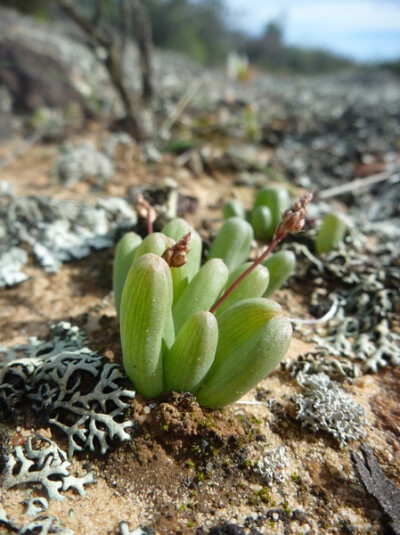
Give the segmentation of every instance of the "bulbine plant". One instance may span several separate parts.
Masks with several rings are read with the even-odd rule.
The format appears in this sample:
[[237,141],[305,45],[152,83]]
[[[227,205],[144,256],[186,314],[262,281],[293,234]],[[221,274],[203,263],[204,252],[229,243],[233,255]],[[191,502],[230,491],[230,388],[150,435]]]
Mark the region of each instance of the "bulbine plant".
[[225,223],[213,243],[206,262],[201,266],[202,243],[199,234],[182,219],[176,219],[167,224],[160,233],[151,233],[143,240],[133,232],[124,235],[117,247],[114,265],[114,283],[115,301],[119,318],[124,368],[137,391],[146,398],[153,398],[171,390],[191,392],[202,405],[211,408],[219,408],[237,400],[268,375],[286,353],[291,340],[292,329],[279,304],[262,296],[268,291],[270,273],[263,263],[274,248],[287,234],[300,232],[312,194],[307,194],[285,212],[269,246],[256,261],[246,263],[253,235],[251,225],[239,218],[233,218]]

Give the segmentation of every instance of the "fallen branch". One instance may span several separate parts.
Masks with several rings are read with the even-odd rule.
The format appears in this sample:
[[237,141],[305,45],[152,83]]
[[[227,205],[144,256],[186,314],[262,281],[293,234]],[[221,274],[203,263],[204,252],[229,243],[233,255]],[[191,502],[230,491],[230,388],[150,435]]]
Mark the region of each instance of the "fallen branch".
[[347,193],[360,189],[369,187],[375,184],[392,178],[398,180],[400,179],[400,174],[396,171],[392,170],[388,170],[365,178],[359,178],[350,182],[341,185],[326,189],[316,193],[316,195],[319,200],[323,200],[338,196]]

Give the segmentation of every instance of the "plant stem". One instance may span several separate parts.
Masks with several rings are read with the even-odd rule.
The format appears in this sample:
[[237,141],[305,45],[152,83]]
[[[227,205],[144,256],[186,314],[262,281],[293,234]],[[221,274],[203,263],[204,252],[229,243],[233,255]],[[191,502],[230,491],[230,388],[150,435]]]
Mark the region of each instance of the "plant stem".
[[149,235],[153,233],[153,221],[151,217],[150,212],[147,217],[147,234]]
[[254,261],[251,266],[241,274],[215,303],[209,311],[214,314],[217,309],[228,297],[244,278],[248,276],[258,265],[260,265],[273,250],[281,240],[287,236],[287,233],[278,232],[274,236],[272,241],[263,253],[256,259]]

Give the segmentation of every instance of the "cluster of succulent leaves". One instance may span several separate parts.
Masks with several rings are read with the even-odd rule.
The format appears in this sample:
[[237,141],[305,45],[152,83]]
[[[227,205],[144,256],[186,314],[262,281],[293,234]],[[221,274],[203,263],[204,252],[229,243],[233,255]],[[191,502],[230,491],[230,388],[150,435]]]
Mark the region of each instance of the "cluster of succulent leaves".
[[[284,212],[290,205],[290,197],[288,191],[284,188],[280,186],[268,186],[259,190],[255,198],[251,210],[247,210],[241,201],[235,199],[231,199],[226,202],[223,208],[223,214],[225,221],[233,217],[238,217],[249,222],[253,229],[254,237],[263,242],[268,242],[272,239],[276,226],[281,221],[281,217]],[[348,229],[348,223],[342,215],[337,213],[331,212],[325,216],[317,233],[314,246],[317,254],[327,253],[336,248],[343,240]],[[282,262],[282,266],[287,266],[288,272],[286,278],[294,271],[295,257],[287,255],[284,262]],[[289,263],[294,265],[289,270]]]
[[251,210],[246,210],[242,202],[236,199],[227,200],[223,208],[223,215],[226,220],[232,217],[239,217],[249,222],[253,229],[255,238],[268,243],[272,238],[277,224],[280,223],[282,215],[290,206],[290,197],[288,191],[284,188],[280,186],[269,186],[260,189],[256,195]]
[[[118,244],[115,257],[113,280],[116,309],[119,317],[124,368],[138,393],[149,399],[173,390],[191,392],[203,406],[219,408],[237,400],[268,375],[286,353],[291,339],[291,324],[282,314],[281,306],[266,297],[286,279],[293,269],[294,257],[289,251],[277,253],[258,266],[238,284],[220,306],[214,306],[218,299],[251,264],[247,262],[253,238],[253,230],[250,224],[242,218],[232,217],[225,222],[212,244],[205,263],[201,266],[202,242],[198,233],[183,219],[176,219],[167,224],[161,232],[149,234],[144,240],[134,232],[126,233]],[[191,237],[187,262],[179,267],[170,267],[162,254],[190,231]]]

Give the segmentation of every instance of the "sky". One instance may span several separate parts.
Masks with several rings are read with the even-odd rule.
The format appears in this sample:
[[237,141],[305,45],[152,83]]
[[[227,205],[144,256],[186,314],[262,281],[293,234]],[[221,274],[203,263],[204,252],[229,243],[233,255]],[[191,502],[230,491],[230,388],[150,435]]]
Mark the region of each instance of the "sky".
[[232,24],[237,28],[244,30],[253,35],[261,33],[266,24],[272,20],[283,23],[285,43],[293,45],[324,48],[363,62],[390,60],[400,58],[400,0],[234,0],[225,0],[227,6],[233,11]]

